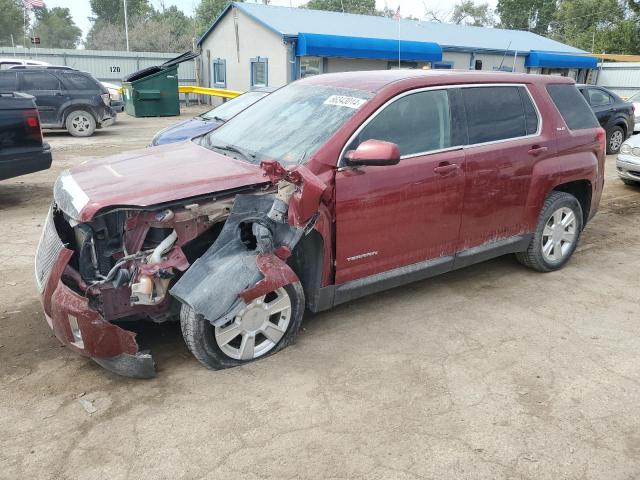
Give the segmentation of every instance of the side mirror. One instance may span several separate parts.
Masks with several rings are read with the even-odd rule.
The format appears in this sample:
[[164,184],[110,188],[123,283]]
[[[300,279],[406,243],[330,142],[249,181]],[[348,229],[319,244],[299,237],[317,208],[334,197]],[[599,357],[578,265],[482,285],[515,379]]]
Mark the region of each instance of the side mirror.
[[400,152],[397,144],[385,141],[371,139],[363,142],[358,146],[356,150],[351,150],[347,152],[345,156],[347,164],[351,166],[364,166],[368,165],[375,166],[394,165],[400,162]]

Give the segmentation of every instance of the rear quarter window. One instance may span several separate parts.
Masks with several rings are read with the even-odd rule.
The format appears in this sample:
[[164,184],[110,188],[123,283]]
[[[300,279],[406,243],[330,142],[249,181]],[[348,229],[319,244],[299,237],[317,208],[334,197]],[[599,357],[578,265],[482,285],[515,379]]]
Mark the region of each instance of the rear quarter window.
[[68,73],[63,75],[64,82],[68,90],[100,91],[101,90],[99,86],[95,80],[91,78],[84,75],[72,73]]
[[574,130],[597,128],[599,124],[593,112],[585,99],[574,85],[570,84],[551,84],[546,87],[549,94],[569,129]]

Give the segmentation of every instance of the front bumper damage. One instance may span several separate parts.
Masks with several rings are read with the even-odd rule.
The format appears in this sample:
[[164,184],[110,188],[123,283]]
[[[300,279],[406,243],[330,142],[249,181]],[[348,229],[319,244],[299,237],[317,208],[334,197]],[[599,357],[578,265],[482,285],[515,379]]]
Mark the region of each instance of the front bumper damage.
[[[265,162],[262,167],[272,184],[277,186],[277,192],[236,195],[230,212],[216,240],[192,265],[182,265],[178,270],[186,270],[168,291],[171,296],[194,309],[197,314],[215,325],[223,324],[253,299],[291,283],[299,282],[297,276],[285,261],[302,236],[313,228],[326,185],[307,169],[301,166],[289,171],[276,162]],[[151,353],[140,350],[135,333],[124,329],[109,321],[89,303],[88,298],[68,286],[72,268],[68,265],[74,252],[62,243],[56,231],[52,210],[50,210],[36,256],[36,277],[47,322],[60,342],[116,374],[136,378],[150,378],[155,376],[155,366]],[[180,265],[180,258],[186,262],[179,245],[180,237],[175,245],[164,253],[163,265]],[[158,268],[148,264],[138,266],[141,274],[153,276]],[[132,235],[141,230],[134,225],[125,242],[141,244],[142,239]],[[176,228],[181,236],[186,229]],[[153,308],[148,304],[140,308]],[[92,289],[86,286],[85,294]]]

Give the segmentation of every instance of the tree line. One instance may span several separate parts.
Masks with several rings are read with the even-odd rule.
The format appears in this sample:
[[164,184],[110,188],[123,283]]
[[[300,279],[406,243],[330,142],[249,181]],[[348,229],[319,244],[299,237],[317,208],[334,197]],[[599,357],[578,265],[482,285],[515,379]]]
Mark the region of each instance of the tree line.
[[[640,0],[499,0],[494,11],[488,3],[477,3],[471,0],[461,0],[450,9],[428,9],[420,20],[475,26],[494,27],[530,31],[588,51],[603,53],[640,54]],[[138,51],[180,52],[191,48],[194,40],[201,35],[228,4],[228,0],[201,0],[193,17],[186,14],[175,6],[154,8],[148,0],[127,0],[130,50]],[[89,0],[92,12],[90,30],[83,42],[82,31],[75,24],[68,8],[34,8],[33,22],[27,21],[27,35],[40,36],[42,48],[76,48],[82,44],[88,49],[109,50],[125,50],[124,13],[122,0]],[[24,31],[22,0],[0,0],[0,45],[23,44]],[[392,17],[396,11],[388,6],[382,9],[376,9],[375,0],[309,0],[303,8]]]

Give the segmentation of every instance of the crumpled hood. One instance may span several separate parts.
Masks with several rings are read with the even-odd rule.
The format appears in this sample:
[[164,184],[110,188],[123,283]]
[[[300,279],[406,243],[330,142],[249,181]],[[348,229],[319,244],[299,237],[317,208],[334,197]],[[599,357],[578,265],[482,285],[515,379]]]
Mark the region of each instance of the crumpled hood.
[[183,141],[215,130],[221,126],[223,122],[212,120],[206,120],[200,117],[195,117],[172,125],[160,131],[154,138],[152,144],[155,145],[161,145]]
[[260,166],[233,159],[200,146],[190,141],[132,151],[99,159],[90,160],[62,173],[54,187],[54,198],[58,206],[69,216],[80,222],[89,221],[101,208],[117,206],[138,206],[143,207],[268,182]]

